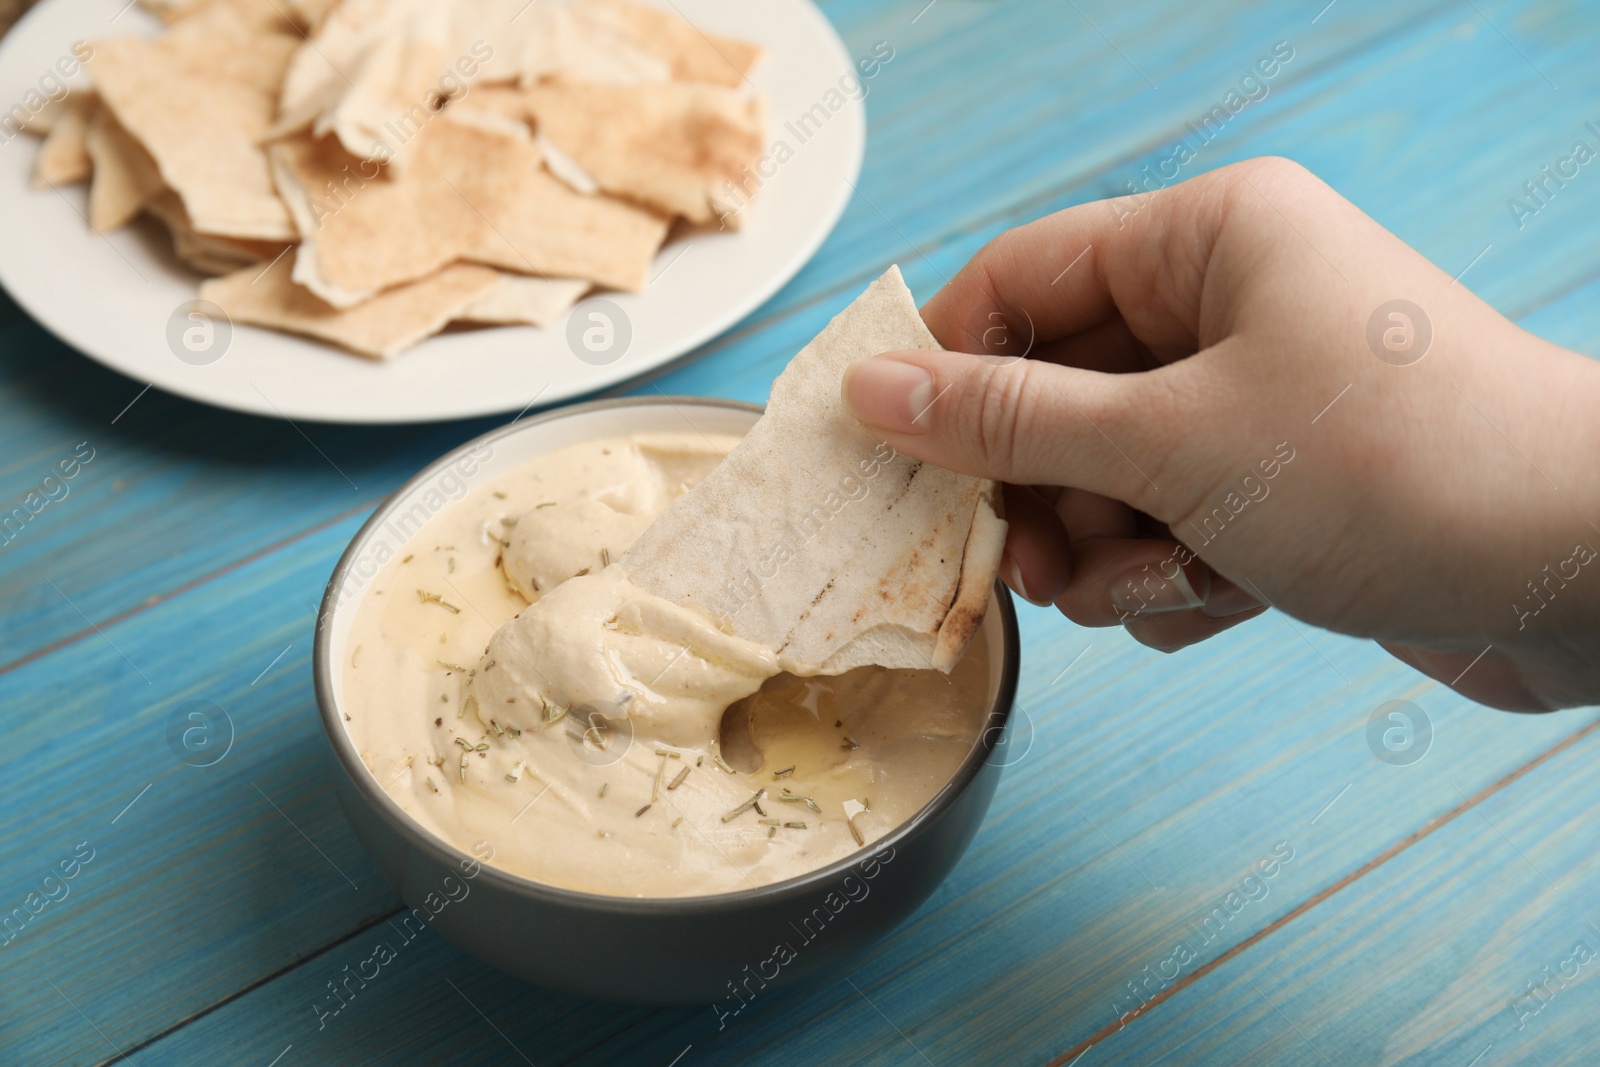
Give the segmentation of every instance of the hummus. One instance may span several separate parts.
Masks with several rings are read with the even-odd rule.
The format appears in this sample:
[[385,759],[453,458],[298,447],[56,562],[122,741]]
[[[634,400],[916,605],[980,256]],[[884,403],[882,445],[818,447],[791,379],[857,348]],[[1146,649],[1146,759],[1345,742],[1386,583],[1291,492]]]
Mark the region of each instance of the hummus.
[[341,706],[362,761],[389,795],[419,824],[465,851],[486,840],[499,868],[551,885],[618,896],[675,897],[734,891],[788,879],[845,857],[897,827],[927,803],[961,764],[985,725],[991,680],[983,631],[951,673],[861,667],[830,678],[791,675],[771,649],[724,632],[706,615],[640,591],[613,563],[670,504],[710,472],[739,439],[686,433],[638,435],[583,443],[540,456],[450,502],[375,576],[356,609],[342,670]]

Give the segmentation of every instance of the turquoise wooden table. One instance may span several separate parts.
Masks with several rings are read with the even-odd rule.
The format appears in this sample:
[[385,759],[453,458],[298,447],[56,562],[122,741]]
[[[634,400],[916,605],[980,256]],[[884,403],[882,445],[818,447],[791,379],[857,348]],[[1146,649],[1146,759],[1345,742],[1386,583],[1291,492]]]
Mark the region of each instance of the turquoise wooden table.
[[[947,883],[891,938],[834,974],[760,999],[721,1028],[711,1007],[651,1010],[585,1002],[512,983],[428,933],[322,1026],[312,1004],[387,937],[400,904],[359,850],[330,792],[309,676],[314,605],[341,549],[379,499],[426,462],[497,420],[398,428],[292,425],[204,408],[99,369],[0,300],[0,511],[20,505],[63,457],[92,455],[75,480],[0,545],[0,917],[0,1064],[259,1064],[933,1064],[1591,1064],[1600,1059],[1600,738],[1593,710],[1523,718],[1477,707],[1366,645],[1270,615],[1171,658],[1023,604],[1024,666],[1013,760],[976,844]],[[1600,12],[1580,0],[1230,0],[1200,4],[1170,0],[826,0],[853,55],[886,41],[894,56],[871,86],[866,168],[844,220],[811,265],[747,321],[638,390],[762,399],[784,360],[892,261],[924,300],[989,237],[1049,211],[1136,188],[1230,91],[1252,95],[1185,172],[1271,152],[1296,158],[1516,321],[1564,345],[1600,355],[1600,174],[1586,170],[1521,213],[1507,204],[1600,125]],[[233,724],[227,757],[206,767],[178,760],[166,732],[174,708],[191,699],[215,702]],[[1399,754],[1368,742],[1368,717],[1388,700],[1412,701],[1418,731]],[[1242,79],[1276,48],[1293,54],[1262,92]]]

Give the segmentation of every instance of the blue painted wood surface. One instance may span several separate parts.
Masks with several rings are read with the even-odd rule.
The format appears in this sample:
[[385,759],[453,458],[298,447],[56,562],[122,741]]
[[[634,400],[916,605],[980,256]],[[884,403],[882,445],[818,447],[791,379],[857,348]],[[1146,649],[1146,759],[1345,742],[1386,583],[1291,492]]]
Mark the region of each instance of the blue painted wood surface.
[[[81,441],[96,451],[66,497],[42,510],[0,554],[0,697],[8,738],[0,756],[0,911],[20,905],[60,861],[78,862],[66,896],[45,906],[0,948],[0,1063],[414,1063],[920,1063],[1590,1063],[1600,1035],[1591,967],[1534,1002],[1526,986],[1571,957],[1579,940],[1599,953],[1594,712],[1516,718],[1474,706],[1365,645],[1269,616],[1173,658],[1025,605],[1021,719],[1032,746],[1008,771],[983,832],[955,874],[902,929],[839,972],[757,1002],[721,1030],[710,1007],[651,1011],[587,1003],[511,983],[427,933],[323,1029],[311,1007],[341,968],[369,955],[400,905],[358,849],[328,790],[308,671],[314,601],[340,550],[376,501],[421,465],[496,419],[407,428],[304,428],[207,409],[154,391],[123,412],[142,388],[73,354],[0,299],[0,503],[16,502]],[[866,280],[897,260],[922,298],[995,233],[1051,210],[1121,192],[1279,40],[1296,56],[1191,169],[1272,152],[1297,158],[1449,271],[1530,330],[1600,356],[1600,178],[1585,173],[1520,230],[1504,203],[1600,115],[1600,17],[1575,2],[1176,3],[830,0],[825,6],[855,53],[887,40],[896,52],[868,96],[870,142],[859,194],[814,262],[750,319],[641,389],[762,399],[775,372]],[[1367,714],[1385,699],[1414,700],[1434,722],[1433,750],[1418,764],[1397,768],[1375,760],[1363,737]],[[214,767],[186,766],[167,748],[166,722],[176,705],[197,698],[226,709],[234,745]],[[1224,921],[1205,919],[1273,851],[1292,855]],[[1176,976],[1152,980],[1181,940],[1195,949]]]

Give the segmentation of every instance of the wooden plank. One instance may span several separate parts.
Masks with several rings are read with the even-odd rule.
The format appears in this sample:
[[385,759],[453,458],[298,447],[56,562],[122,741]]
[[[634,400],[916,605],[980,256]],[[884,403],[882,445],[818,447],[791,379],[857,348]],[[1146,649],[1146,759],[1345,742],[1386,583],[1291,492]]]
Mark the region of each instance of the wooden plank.
[[[871,86],[872,145],[858,200],[816,260],[728,341],[709,346],[720,358],[703,372],[662,381],[664,389],[761,400],[777,368],[854,290],[913,245],[932,250],[969,225],[1139,150],[1177,128],[1199,102],[1218,98],[1290,23],[1268,5],[1234,3],[1231,12],[1178,5],[1084,11],[1145,67],[1159,75],[1162,91],[1153,90],[1078,16],[1051,4],[981,5],[945,0],[913,24],[908,13],[857,2],[829,9],[857,54],[883,39],[898,50]],[[0,620],[0,647],[9,663],[172,591],[379,498],[433,456],[496,420],[417,428],[299,427],[219,412],[152,391],[138,400],[142,385],[83,361],[27,320],[0,318],[0,506],[17,506],[82,441],[96,457],[61,498],[30,519],[0,558],[0,596],[19,610]],[[1337,66],[1372,38],[1413,31],[1443,5],[1412,2],[1329,19],[1296,41],[1301,50],[1266,104],[1322,66]],[[1074,74],[1061,96],[1036,91],[1063,70]],[[1200,48],[1201,29],[1227,28],[1226,41]],[[918,291],[931,294],[936,273]]]
[[[0,1063],[96,1063],[160,1031],[395,909],[396,899],[362,855],[328,788],[325,748],[310,700],[309,659],[313,616],[305,609],[358,523],[349,520],[206,587],[207,595],[184,595],[0,677],[0,705],[7,709],[8,744],[0,752],[0,778],[7,782],[8,816],[0,828],[0,917],[13,916],[13,926],[0,925],[0,956],[11,979],[0,987]],[[176,715],[181,729],[191,700],[218,704],[231,722],[231,747],[211,766],[182,762],[167,739]],[[42,881],[82,843],[93,856],[61,889]],[[230,733],[213,714],[216,745]]]
[[[419,429],[296,426],[217,410],[152,391],[140,398],[141,386],[70,354],[29,320],[0,329],[0,515],[26,504],[28,493],[58,497],[0,536],[0,596],[12,610],[0,617],[0,647],[7,664],[138,607],[353,509],[369,508],[407,475],[464,438],[494,424],[488,420]],[[93,457],[57,489],[43,480],[76,453]]]
[[[1489,797],[1461,796],[1454,817],[1338,894],[1293,919],[1256,946],[1152,1009],[1145,1022],[1109,1036],[1084,1056],[1082,1064],[1179,1062],[1201,1064],[1315,1063],[1588,1064],[1593,1063],[1600,1018],[1600,910],[1592,890],[1600,873],[1600,826],[1592,816],[1600,797],[1593,773],[1600,737],[1592,733]],[[1332,833],[1341,820],[1363,820],[1367,814],[1354,806],[1329,817],[1321,832]]]

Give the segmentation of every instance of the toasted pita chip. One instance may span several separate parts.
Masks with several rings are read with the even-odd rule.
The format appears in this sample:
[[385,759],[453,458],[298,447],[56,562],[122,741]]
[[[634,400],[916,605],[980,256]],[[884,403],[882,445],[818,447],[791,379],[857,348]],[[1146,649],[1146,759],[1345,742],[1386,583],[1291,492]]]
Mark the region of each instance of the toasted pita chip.
[[524,37],[506,42],[516,62],[518,83],[527,87],[547,78],[563,77],[600,84],[662,83],[672,77],[671,65],[634,40],[595,20],[584,18],[577,8],[541,3],[536,10],[540,19],[525,28]]
[[351,307],[380,290],[424,276],[455,260],[464,259],[519,273],[587,280],[628,291],[641,288],[669,224],[659,215],[604,196],[580,197],[543,169],[538,151],[529,138],[450,118],[448,109],[419,133],[417,150],[405,174],[390,180],[373,164],[348,155],[334,138],[315,140],[302,135],[271,147],[274,175],[294,217],[302,239],[295,279],[336,307]]
[[399,172],[405,166],[415,141],[415,132],[432,119],[446,92],[444,79],[450,35],[450,6],[425,3],[414,7],[402,23],[388,27],[360,53],[348,75],[339,71],[338,102],[317,116],[311,130],[319,136],[332,132],[350,153],[364,159],[388,162]]
[[175,255],[184,263],[200,273],[208,275],[229,274],[251,264],[275,260],[285,248],[282,244],[200,234],[195,232],[179,197],[170,190],[164,189],[146,204],[146,211],[164,224],[171,234]]
[[528,86],[548,77],[568,77],[588,82],[614,84],[667,81],[671,76],[670,64],[594,20],[581,19],[573,6],[544,0],[530,4],[525,0],[478,0],[474,3],[457,5],[453,15],[454,54],[483,60],[477,77],[485,83],[519,82]]
[[313,47],[314,42],[307,42],[293,54],[279,88],[279,97],[274,121],[260,138],[263,143],[279,140],[309,129],[320,116],[336,107],[345,90],[337,84],[338,71],[319,47]]
[[208,277],[216,277],[231,274],[250,266],[259,272],[261,267],[258,261],[239,258],[208,245],[203,238],[188,231],[172,231],[174,255],[185,265],[196,273]]
[[391,36],[399,27],[391,25],[395,0],[344,0],[327,13],[315,35],[298,47],[286,69],[279,92],[277,121],[267,136],[275,139],[309,127],[313,120],[336,107],[341,97],[354,85],[354,77],[367,51],[386,35]]
[[199,297],[217,304],[236,322],[271,327],[324,339],[366,356],[386,360],[439,331],[482,295],[498,286],[500,278],[495,271],[471,265],[455,264],[419,281],[384,292],[358,307],[341,310],[332,307],[293,282],[292,254],[264,270],[255,266],[201,284]]
[[283,33],[297,33],[308,26],[300,17],[298,6],[288,0],[141,0],[141,4],[171,26],[181,26],[198,21],[203,24],[220,15],[231,22],[241,22],[252,30]]
[[318,137],[331,131],[348,151],[364,159],[387,162],[398,173],[403,172],[417,138],[405,132],[431,121],[440,101],[438,72],[444,61],[444,49],[437,43],[422,36],[398,35],[382,40],[363,57],[354,86],[343,95],[335,109],[319,117],[311,129]]
[[341,0],[285,0],[285,5],[304,29],[314,32],[318,29],[331,11],[339,4]]
[[566,4],[520,0],[486,0],[448,5],[429,0],[345,0],[326,15],[315,34],[296,54],[283,81],[278,118],[268,136],[275,140],[308,128],[318,135],[334,132],[351,154],[404,167],[416,130],[429,121],[438,101],[463,95],[476,82],[533,82],[557,75],[608,83],[668,80],[669,65],[606,28],[581,22]]
[[555,77],[595,84],[661,83],[673,78],[737,86],[761,52],[757,45],[703,32],[676,14],[625,0],[591,0],[575,4],[513,0],[483,0],[446,6],[430,0],[345,0],[321,16],[315,36],[298,50],[283,81],[278,117],[268,136],[274,140],[308,128],[319,134],[336,132],[347,151],[361,158],[404,165],[415,129],[424,124],[437,100],[461,95],[473,82],[535,84]]
[[164,21],[170,23],[175,21],[211,2],[211,0],[140,0],[140,6]]
[[529,118],[525,97],[525,91],[514,86],[500,85],[486,85],[474,87],[448,104],[451,115],[457,117],[468,112],[493,114],[506,119],[526,124]]
[[541,135],[535,134],[535,142],[541,152],[546,167],[551,173],[577,192],[584,195],[593,195],[600,191],[600,185],[586,169],[562,149]]
[[704,31],[675,12],[633,0],[583,0],[572,9],[580,21],[592,31],[611,33],[621,42],[645,51],[667,64],[672,78],[681,81],[698,81],[735,87],[746,82],[748,74],[762,55],[762,47],[750,42]]
[[59,97],[44,97],[43,102],[36,111],[28,112],[26,103],[12,113],[5,116],[7,123],[17,130],[40,136],[48,135],[58,120],[65,114],[81,106],[84,97],[92,94],[92,90],[87,91],[79,89],[70,91]]
[[565,84],[525,89],[521,101],[541,137],[578,164],[604,190],[703,225],[722,217],[736,229],[742,216],[728,206],[741,199],[725,190],[735,190],[761,156],[765,124],[765,99],[720,86],[686,81],[656,85],[608,86]]
[[35,189],[80,182],[90,176],[93,166],[88,150],[87,138],[90,116],[99,106],[95,93],[80,93],[69,94],[51,121],[37,161],[33,182]]
[[785,668],[799,673],[837,673],[874,662],[887,667],[952,669],[982,620],[999,567],[1006,531],[996,484],[912,460],[877,442],[842,406],[839,383],[848,364],[886,350],[939,347],[922,321],[897,268],[891,268],[795,357],[775,382],[765,414],[716,469],[659,517],[619,561],[630,580],[646,591],[712,615],[732,634],[776,648]]
[[545,326],[573,306],[590,287],[590,282],[581,279],[539,278],[501,272],[499,284],[457,314],[458,321],[484,324]]
[[280,75],[296,43],[282,34],[254,32],[229,7],[211,4],[159,39],[123,38],[101,41],[87,67],[105,104],[156,161],[165,184],[180,195],[197,232],[263,240],[288,241],[295,235],[287,212],[273,187],[264,152],[256,142],[271,122],[275,94],[262,86]]
[[308,128],[317,136],[334,133],[348,152],[357,157],[404,167],[416,132],[431,120],[440,102],[467,83],[450,68],[454,6],[430,0],[346,0],[328,11],[313,38],[307,40],[294,55],[280,87],[278,118],[266,137],[277,140]]
[[244,85],[275,98],[287,68],[288,58],[304,39],[303,33],[278,0],[211,0],[155,39],[173,66],[205,77]]
[[138,215],[147,202],[164,188],[163,182],[154,162],[140,144],[120,124],[107,108],[100,107],[95,110],[86,130],[85,144],[92,163],[93,179],[89,195],[90,222],[93,228],[103,233],[119,228]]
[[[524,138],[533,131],[524,91],[511,87],[489,86],[450,103],[448,112],[453,120],[509,133]],[[546,169],[574,191],[587,196],[600,192],[600,186],[590,174],[567,153],[546,138],[534,133],[533,139],[539,150]]]
[[533,142],[532,128],[520,117],[497,110],[488,110],[452,104],[446,113],[441,113],[443,117],[456,124],[470,126],[490,135],[524,143]]

